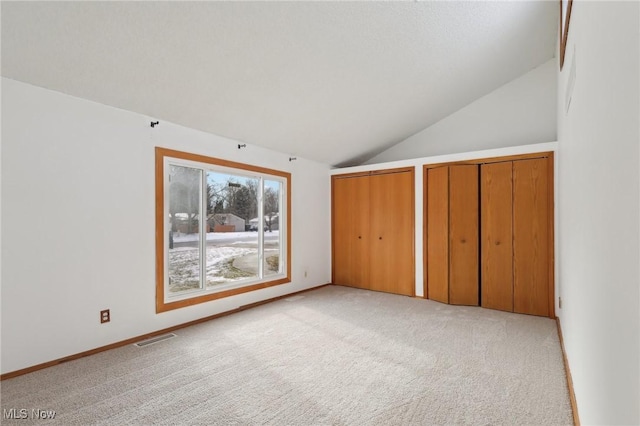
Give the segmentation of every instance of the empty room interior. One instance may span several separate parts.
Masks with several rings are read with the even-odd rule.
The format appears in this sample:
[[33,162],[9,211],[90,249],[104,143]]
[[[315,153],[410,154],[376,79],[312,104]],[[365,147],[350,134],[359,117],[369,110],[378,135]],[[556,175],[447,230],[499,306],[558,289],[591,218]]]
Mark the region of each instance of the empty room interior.
[[636,1],[559,1],[275,2],[1,2],[1,178],[0,395],[3,423],[103,424],[531,424],[640,425],[640,4]]

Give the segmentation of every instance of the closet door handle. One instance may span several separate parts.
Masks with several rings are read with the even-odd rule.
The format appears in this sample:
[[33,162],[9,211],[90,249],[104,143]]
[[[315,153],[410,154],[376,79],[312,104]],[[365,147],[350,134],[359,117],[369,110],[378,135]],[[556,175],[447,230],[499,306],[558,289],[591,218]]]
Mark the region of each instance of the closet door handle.
[[382,237],[380,235],[379,240],[382,240]]
[[358,235],[358,239],[361,239],[363,237],[359,236]]

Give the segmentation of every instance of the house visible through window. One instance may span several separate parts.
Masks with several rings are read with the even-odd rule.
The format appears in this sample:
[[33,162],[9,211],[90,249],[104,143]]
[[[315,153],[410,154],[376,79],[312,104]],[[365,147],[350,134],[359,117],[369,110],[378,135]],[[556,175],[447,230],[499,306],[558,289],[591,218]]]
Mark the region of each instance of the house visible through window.
[[157,311],[161,312],[290,281],[289,243],[290,177],[288,173],[191,154],[156,147],[156,197],[161,199],[156,201],[157,253]]

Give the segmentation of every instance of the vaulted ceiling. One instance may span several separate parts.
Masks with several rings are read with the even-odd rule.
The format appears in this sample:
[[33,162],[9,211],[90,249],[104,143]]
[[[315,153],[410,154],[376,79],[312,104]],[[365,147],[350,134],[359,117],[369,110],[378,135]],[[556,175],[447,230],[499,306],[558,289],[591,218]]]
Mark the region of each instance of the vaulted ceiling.
[[357,164],[412,135],[552,58],[556,47],[558,5],[556,1],[469,2],[1,2],[2,76],[182,125],[332,165]]

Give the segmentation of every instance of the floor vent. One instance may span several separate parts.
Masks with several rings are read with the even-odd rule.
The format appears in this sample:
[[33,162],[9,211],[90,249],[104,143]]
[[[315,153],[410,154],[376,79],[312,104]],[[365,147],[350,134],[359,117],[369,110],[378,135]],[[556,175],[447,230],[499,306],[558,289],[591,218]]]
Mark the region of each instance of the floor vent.
[[164,335],[163,335],[151,338],[135,343],[135,346],[139,347],[143,347],[156,343],[175,337],[176,337],[176,335],[172,333]]

